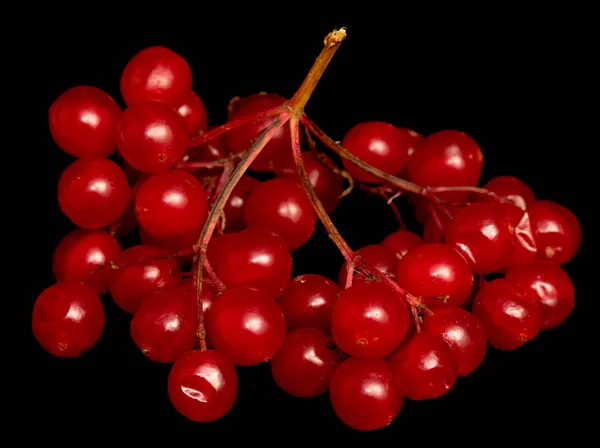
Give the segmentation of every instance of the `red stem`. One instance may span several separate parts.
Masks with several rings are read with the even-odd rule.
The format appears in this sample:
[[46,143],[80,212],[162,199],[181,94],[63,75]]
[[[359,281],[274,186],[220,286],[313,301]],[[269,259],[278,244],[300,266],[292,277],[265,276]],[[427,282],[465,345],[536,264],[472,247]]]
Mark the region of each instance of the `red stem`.
[[206,161],[182,161],[177,163],[174,167],[176,169],[207,169],[222,168],[228,163],[228,158],[223,160],[219,160],[210,162]]

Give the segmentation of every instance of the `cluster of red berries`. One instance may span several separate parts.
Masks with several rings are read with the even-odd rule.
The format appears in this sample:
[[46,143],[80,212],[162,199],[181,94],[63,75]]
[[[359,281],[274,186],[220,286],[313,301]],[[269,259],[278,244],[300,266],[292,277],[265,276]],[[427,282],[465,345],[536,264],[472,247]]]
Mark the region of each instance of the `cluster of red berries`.
[[[123,310],[132,314],[131,337],[145,356],[159,363],[173,363],[168,380],[168,393],[174,407],[187,418],[202,423],[220,418],[233,407],[239,386],[234,366],[251,366],[270,360],[274,380],[284,391],[299,397],[314,397],[329,391],[334,411],[344,423],[358,430],[373,430],[389,424],[400,412],[404,399],[421,400],[440,397],[483,362],[488,344],[500,350],[513,350],[564,321],[574,307],[574,287],[561,265],[573,258],[581,242],[581,228],[574,214],[556,203],[536,199],[528,185],[510,176],[497,177],[478,190],[484,155],[475,141],[463,132],[442,131],[426,137],[384,122],[364,122],[349,130],[340,146],[364,162],[360,164],[343,159],[345,171],[333,169],[311,150],[302,153],[302,163],[322,207],[328,214],[337,207],[347,178],[374,189],[390,187],[377,172],[403,177],[426,188],[412,198],[417,217],[424,225],[423,237],[403,229],[346,257],[337,282],[312,273],[292,278],[292,252],[311,239],[319,212],[302,185],[289,128],[281,127],[248,166],[251,171],[275,172],[274,178],[262,182],[246,174],[233,186],[216,227],[218,232],[205,249],[196,245],[211,209],[245,152],[278,116],[251,117],[286,105],[286,99],[270,93],[232,101],[223,133],[197,146],[194,142],[209,131],[206,108],[192,88],[192,73],[184,58],[163,47],[150,47],[132,58],[121,75],[121,92],[127,107],[123,110],[107,93],[92,87],[75,87],[62,94],[50,107],[50,129],[56,144],[77,159],[63,171],[57,187],[60,209],[80,228],[66,235],[54,252],[53,269],[57,282],[43,291],[34,304],[32,324],[35,337],[51,355],[74,358],[90,349],[100,338],[106,320],[100,296],[108,293]],[[123,250],[117,238],[138,228],[142,243]],[[205,274],[198,289],[195,271],[201,249],[206,251]],[[482,275],[504,273],[504,277],[486,282]],[[180,269],[192,263],[192,273]]]

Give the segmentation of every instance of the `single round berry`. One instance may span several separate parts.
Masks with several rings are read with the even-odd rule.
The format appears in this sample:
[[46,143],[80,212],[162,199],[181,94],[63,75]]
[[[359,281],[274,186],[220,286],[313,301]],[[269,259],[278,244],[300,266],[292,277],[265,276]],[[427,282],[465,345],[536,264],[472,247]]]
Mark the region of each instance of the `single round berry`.
[[285,288],[277,300],[285,316],[287,329],[289,331],[301,328],[316,328],[326,332],[330,331],[332,309],[341,290],[338,285],[329,279],[320,275],[312,274],[305,274],[294,278]]
[[171,170],[154,174],[144,181],[137,194],[135,205],[135,211],[139,224],[148,232],[159,238],[168,239],[185,235],[203,226],[208,214],[208,204],[206,192],[199,181],[190,173],[178,170]]
[[121,110],[115,100],[105,92],[97,88],[89,86],[77,86],[69,89],[60,95],[52,104],[49,110],[49,123],[51,135],[58,146],[67,153],[75,157],[94,156],[104,157],[113,153],[116,148],[115,132]]
[[[375,244],[362,247],[356,251],[356,255],[360,257],[371,267],[376,269],[383,274],[391,278],[395,277],[395,273],[399,259],[394,249],[381,244]],[[361,270],[354,270],[352,282],[370,281],[373,280],[373,274],[365,272]],[[342,265],[338,278],[340,286],[345,287],[349,273],[347,262]]]
[[432,315],[426,315],[423,319],[422,332],[440,336],[449,346],[452,350],[458,363],[458,376],[466,376],[474,371],[482,362],[487,351],[487,342],[486,335],[481,322],[475,315],[461,308],[454,306],[441,306],[434,309]]
[[426,333],[419,333],[405,343],[394,353],[389,362],[390,368],[396,382],[398,389],[402,395],[412,400],[421,400],[438,398],[449,392],[456,383],[458,374],[458,365],[453,352],[445,341],[438,336]]
[[534,203],[536,199],[534,193],[530,187],[518,178],[510,176],[498,176],[493,178],[485,184],[483,188],[495,193],[508,201],[522,210],[527,210],[530,205]]
[[509,224],[513,229],[513,249],[509,257],[505,261],[504,266],[498,272],[505,272],[512,267],[525,263],[536,258],[537,252],[537,245],[535,240],[534,233],[529,212],[522,209],[512,203],[503,203],[501,206]]
[[255,365],[270,359],[283,344],[286,334],[285,318],[278,304],[267,294],[259,290],[243,286],[227,289],[212,305],[206,317],[206,330],[215,349],[222,352],[236,365],[245,366]]
[[153,173],[168,170],[183,158],[189,141],[189,135],[187,125],[183,117],[172,107],[166,104],[155,101],[149,101],[130,106],[122,113],[117,126],[117,144],[120,153],[127,163],[138,170],[147,173]]
[[[388,174],[393,175],[399,174],[407,163],[409,147],[413,144],[413,140],[408,134],[391,124],[379,121],[371,121],[358,124],[349,130],[344,137],[341,144],[351,153],[366,163]],[[344,168],[357,180],[369,183],[382,183],[383,181],[378,177],[365,171],[350,161],[343,159]]]
[[559,266],[547,260],[534,260],[528,263],[514,267],[507,272],[505,278],[520,295],[535,302],[541,310],[541,329],[548,329],[553,328],[563,323],[573,310],[575,302],[575,295],[573,283],[565,271]]
[[52,259],[52,269],[57,281],[79,282],[84,283],[94,289],[99,296],[108,293],[110,270],[108,264],[119,257],[121,250],[120,242],[103,230],[96,230],[76,229],[65,236],[56,247]]
[[72,281],[66,281],[57,283],[45,289],[35,301],[32,318],[32,330],[37,341],[46,351],[55,356],[62,357],[76,357],[87,351],[95,345],[101,336],[105,322],[105,316],[103,306],[96,292],[88,286]]
[[171,368],[168,378],[168,394],[173,407],[186,418],[195,422],[208,422],[220,419],[230,411],[236,401],[238,389],[238,383],[237,374],[233,365],[222,353],[212,350],[194,350],[185,353]]
[[224,207],[225,223],[224,232],[237,232],[245,229],[246,225],[244,215],[247,202],[249,197],[256,187],[260,185],[260,181],[252,177],[243,175],[235,186]]
[[192,75],[190,67],[182,57],[168,48],[157,46],[144,49],[137,54],[127,63],[120,80],[120,87],[123,98],[128,106],[138,103],[155,100],[169,104],[173,107],[178,107],[186,101],[190,94],[192,87]]
[[331,377],[335,369],[341,362],[340,354],[336,349],[333,339],[323,331],[312,328],[301,328],[288,333],[284,342],[271,361],[271,369],[274,380],[281,389],[294,396],[304,398],[316,397],[323,394],[328,390]]
[[341,292],[332,310],[331,331],[338,346],[346,353],[352,356],[363,358],[379,358],[390,354],[406,338],[410,325],[410,313],[404,300],[389,286],[380,282],[359,282]]
[[314,232],[317,216],[307,195],[302,186],[292,180],[284,178],[276,178],[263,182],[254,188],[247,200],[244,212],[245,222],[248,228],[263,228],[271,230],[281,236],[285,241],[290,251],[299,248],[307,242]]
[[103,157],[86,157],[77,160],[68,166],[60,176],[58,184],[58,200],[61,209],[70,220],[79,227],[91,229],[99,229],[109,225],[119,218],[126,209],[130,198],[131,189],[124,173],[116,163]]
[[389,247],[395,250],[396,254],[401,258],[407,254],[411,250],[425,243],[420,236],[412,232],[404,230],[400,230],[390,234],[383,240],[381,244]]
[[203,102],[196,92],[191,91],[186,101],[182,104],[181,104],[177,110],[184,120],[191,135],[196,135],[201,131],[207,130],[208,122],[208,113]]
[[356,430],[367,431],[379,429],[389,425],[397,416],[402,408],[404,399],[399,392],[387,363],[381,359],[366,360],[355,358],[348,358],[334,372],[330,382],[330,398],[334,411],[343,423]]
[[183,235],[171,238],[159,238],[149,233],[142,228],[139,229],[139,235],[142,242],[144,244],[154,245],[166,250],[169,254],[176,254],[181,253],[182,255],[177,256],[176,259],[180,267],[192,264],[193,258],[193,247],[197,242],[202,229],[200,227]]
[[459,306],[463,305],[469,296],[474,280],[473,275],[466,260],[453,248],[444,244],[436,243],[427,243],[419,246],[411,250],[399,261],[396,272],[396,283],[413,295],[426,299],[427,304],[436,302]]

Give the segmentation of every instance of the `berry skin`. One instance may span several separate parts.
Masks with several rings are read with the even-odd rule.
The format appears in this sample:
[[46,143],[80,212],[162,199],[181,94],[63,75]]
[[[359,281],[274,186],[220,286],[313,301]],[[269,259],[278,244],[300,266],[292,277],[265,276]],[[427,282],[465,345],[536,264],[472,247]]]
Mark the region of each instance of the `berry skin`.
[[[222,134],[199,146],[188,150],[187,152],[193,160],[210,161],[214,161],[226,158],[229,154],[226,141],[226,134]],[[208,131],[212,129],[212,126],[208,126],[206,130]]]
[[517,295],[509,283],[504,279],[496,279],[486,284],[478,293],[474,301],[472,309],[473,314],[479,318],[485,330],[487,338],[491,346],[500,350],[511,351],[520,347],[537,336],[540,330],[541,314],[534,301]]
[[398,231],[390,234],[383,240],[381,244],[389,247],[395,250],[397,255],[401,258],[414,248],[424,244],[423,239],[418,235],[412,232],[404,230]]
[[207,130],[208,122],[208,113],[204,104],[198,94],[191,90],[190,94],[185,102],[178,107],[177,112],[183,117],[188,129],[190,135],[196,135],[201,131]]
[[121,113],[121,109],[113,98],[103,91],[97,88],[89,86],[77,86],[69,89],[63,93],[54,101],[49,110],[49,124],[51,135],[58,146],[67,153],[75,157],[93,156],[104,157],[108,156],[114,152],[116,148],[115,134],[117,122]]
[[464,258],[452,247],[439,243],[427,243],[419,246],[410,251],[399,261],[396,272],[396,283],[413,295],[424,298],[427,304],[439,302],[449,305],[462,306],[468,298],[474,279],[468,264]]
[[[173,254],[184,251],[189,251],[196,244],[202,229],[200,227],[180,236],[165,239],[157,237],[149,233],[142,228],[139,229],[139,235],[142,242],[144,244],[154,245],[166,250],[168,253]],[[193,260],[193,253],[176,257],[176,259],[180,267],[190,265]]]
[[486,335],[481,322],[475,315],[461,308],[454,306],[442,306],[437,307],[433,310],[434,314],[423,318],[422,332],[442,337],[452,350],[456,358],[458,365],[458,376],[466,376],[474,371],[482,362],[487,351],[487,342]]
[[534,193],[529,186],[519,179],[511,176],[498,176],[493,178],[485,184],[483,188],[495,193],[500,196],[506,199],[511,203],[522,210],[527,210],[530,205],[534,203],[536,199]]
[[149,233],[159,238],[168,239],[183,236],[203,226],[208,214],[208,203],[206,193],[201,183],[190,173],[178,170],[171,170],[154,174],[144,181],[140,187],[135,201],[135,212],[140,226]]
[[251,366],[271,359],[284,342],[286,334],[285,318],[278,304],[267,294],[259,290],[243,287],[228,288],[213,304],[206,315],[206,331],[214,348],[227,356],[234,364],[242,366]]
[[245,229],[246,225],[244,217],[245,208],[249,197],[254,190],[261,183],[256,179],[245,175],[243,175],[235,186],[224,207],[225,221],[225,232],[237,232]]
[[330,382],[330,398],[334,411],[343,423],[356,430],[367,431],[379,429],[388,425],[396,418],[403,406],[404,399],[399,392],[387,363],[381,359],[366,360],[355,358],[349,358],[344,361],[334,372]]
[[536,258],[537,248],[535,240],[529,212],[523,210],[512,203],[504,203],[500,205],[503,209],[507,220],[509,224],[513,229],[513,250],[510,255],[505,261],[503,268],[498,271],[505,272],[512,267],[525,263]]
[[116,236],[119,237],[127,235],[135,230],[138,226],[137,219],[135,213],[135,200],[138,191],[144,179],[136,180],[131,190],[127,208],[116,221],[111,224],[110,229],[114,231]]
[[281,236],[285,241],[290,251],[297,249],[306,243],[314,232],[317,216],[307,195],[302,186],[291,180],[284,178],[276,178],[263,182],[254,188],[247,200],[244,212],[245,222],[248,228],[263,228],[271,230]]
[[326,332],[330,331],[332,309],[341,290],[338,285],[329,279],[320,275],[312,274],[306,274],[294,278],[283,291],[277,300],[284,314],[288,332],[301,328],[316,328]]
[[402,171],[402,176],[400,177],[406,178],[407,171],[408,165],[411,157],[415,152],[422,144],[424,140],[424,136],[411,129],[398,127],[398,130],[403,134],[405,141],[405,145],[407,156],[407,162],[405,166]]
[[187,351],[172,367],[168,377],[168,393],[171,403],[177,411],[190,420],[197,422],[208,422],[220,419],[230,411],[236,401],[238,389],[238,381],[237,374],[233,365],[222,353],[212,350],[201,351],[197,350]]
[[535,302],[541,310],[541,330],[553,328],[563,323],[572,311],[575,303],[575,295],[573,283],[565,271],[559,266],[547,260],[534,260],[528,263],[514,267],[506,273],[505,280],[510,283],[515,290],[524,297]]
[[541,259],[548,259],[559,265],[565,264],[573,258],[578,251],[582,240],[582,230],[576,216],[570,210],[563,206],[551,201],[541,200],[543,201],[536,201],[529,209],[534,235],[538,250],[537,257]]
[[77,160],[69,165],[60,176],[58,184],[58,200],[61,209],[70,220],[79,227],[91,229],[98,229],[108,226],[120,217],[126,209],[130,198],[131,189],[124,173],[116,163],[102,157],[86,157]]
[[307,398],[319,396],[327,391],[332,374],[341,361],[340,353],[336,349],[333,339],[323,331],[312,328],[301,328],[288,333],[284,342],[271,361],[271,369],[273,377],[278,386],[288,393],[296,397]]
[[130,106],[122,113],[117,126],[117,143],[119,151],[126,162],[139,171],[147,173],[153,173],[168,170],[183,158],[189,141],[189,135],[187,125],[183,117],[174,109],[170,106],[156,101],[149,101]]
[[125,264],[125,266],[111,270],[110,275],[109,287],[111,296],[120,308],[129,313],[135,313],[145,298],[155,292],[175,287],[179,282],[180,278],[170,274],[180,268],[174,258],[158,260],[139,264],[139,260],[156,256],[166,256],[170,253],[163,249],[155,246],[141,244],[141,245],[133,246],[121,252],[120,256],[115,260],[115,264]]
[[190,94],[192,87],[192,75],[190,67],[182,57],[168,48],[157,46],[143,49],[131,59],[125,67],[121,77],[120,84],[121,93],[125,102],[129,107],[133,104],[154,100],[166,103],[174,107],[178,107],[186,101]]
[[410,315],[407,305],[391,287],[379,282],[359,282],[342,291],[332,310],[331,332],[338,346],[346,353],[352,356],[371,359],[383,357],[391,353],[404,340],[408,333],[410,325]]
[[[386,173],[396,175],[400,173],[408,161],[408,149],[413,144],[410,138],[406,139],[407,134],[391,124],[379,121],[370,121],[358,124],[348,131],[344,137],[341,144],[350,152],[365,162]],[[381,179],[363,170],[351,162],[344,159],[343,164],[349,174],[359,181],[378,184],[383,182]]]
[[458,365],[453,352],[445,341],[438,336],[426,333],[419,333],[402,345],[392,356],[389,362],[390,368],[396,382],[398,389],[402,395],[412,400],[421,400],[438,398],[448,393],[454,386],[457,380],[458,372]]
[[[391,278],[395,277],[395,273],[398,262],[398,257],[394,249],[380,244],[375,244],[362,247],[356,251],[356,255],[361,257],[368,264],[382,273]],[[339,286],[345,287],[348,273],[347,269],[348,265],[346,261],[340,270],[338,277]],[[353,273],[353,282],[371,281],[371,274],[366,275],[361,270]]]
[[57,283],[45,289],[39,296],[34,305],[32,319],[32,330],[37,341],[46,351],[55,356],[69,358],[76,357],[87,351],[94,346],[101,336],[105,322],[105,316],[103,306],[97,294],[88,286],[75,282],[68,281]]
[[99,296],[108,293],[109,285],[110,268],[101,268],[119,257],[121,250],[120,242],[103,230],[96,230],[76,229],[65,236],[56,247],[52,259],[52,269],[57,281],[83,282],[96,291]]

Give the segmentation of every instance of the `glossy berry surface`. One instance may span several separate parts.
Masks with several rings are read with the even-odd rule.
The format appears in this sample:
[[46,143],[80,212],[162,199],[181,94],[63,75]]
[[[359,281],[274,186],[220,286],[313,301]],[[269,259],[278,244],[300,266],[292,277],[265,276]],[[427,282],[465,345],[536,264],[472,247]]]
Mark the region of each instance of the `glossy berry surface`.
[[403,406],[404,399],[399,392],[387,363],[381,359],[366,360],[355,358],[348,358],[335,371],[330,382],[330,398],[334,411],[343,423],[356,430],[367,431],[379,429],[388,425],[396,418]]
[[212,305],[206,317],[206,330],[215,349],[222,352],[236,365],[245,366],[254,365],[269,360],[282,345],[286,335],[285,319],[280,307],[270,296],[259,290],[241,286],[227,289]]
[[140,188],[136,197],[135,211],[139,224],[149,233],[157,237],[166,239],[179,237],[202,227],[208,214],[208,203],[206,193],[201,183],[190,173],[178,170],[171,170],[154,174],[144,181]]
[[168,378],[168,394],[173,407],[186,418],[195,422],[207,422],[218,420],[230,411],[236,401],[238,390],[238,383],[237,374],[233,365],[222,353],[212,350],[201,351],[195,350],[185,353],[171,368]]
[[190,67],[182,57],[170,49],[159,46],[146,48],[135,55],[126,65],[121,76],[120,85],[121,93],[128,106],[138,103],[154,100],[167,103],[176,108],[183,104],[189,96],[192,88],[192,75]]
[[149,233],[142,228],[139,229],[139,235],[142,243],[156,246],[161,248],[172,254],[176,254],[183,251],[186,254],[175,257],[180,267],[191,264],[193,260],[193,253],[190,253],[190,249],[196,244],[202,228],[200,227],[182,235],[170,238],[159,238]]
[[100,295],[107,293],[109,288],[109,282],[110,268],[99,269],[119,257],[121,250],[120,242],[103,230],[95,230],[77,229],[64,236],[55,249],[52,260],[52,269],[57,281],[84,282]]
[[105,322],[105,316],[103,306],[96,292],[89,287],[77,282],[67,281],[57,283],[45,289],[38,297],[34,305],[32,319],[32,330],[37,341],[46,351],[55,356],[72,358],[80,355],[94,346],[101,336]]
[[411,250],[418,246],[424,244],[423,239],[418,235],[416,233],[404,230],[400,230],[392,233],[385,237],[381,244],[392,248],[400,258],[402,257]]
[[185,153],[189,139],[189,135],[187,125],[183,117],[171,106],[154,101],[135,104],[129,107],[122,113],[117,126],[117,143],[120,154],[132,167],[142,172],[151,173],[168,170],[181,160]]
[[77,160],[69,165],[60,176],[58,184],[58,200],[61,209],[70,220],[79,227],[91,229],[99,229],[107,226],[119,218],[126,209],[130,198],[131,189],[123,170],[114,162],[102,157],[86,157]]
[[305,274],[294,278],[286,287],[277,300],[284,314],[288,331],[304,328],[316,328],[326,332],[330,331],[332,309],[341,290],[339,286],[328,278],[315,274]]
[[[387,246],[380,244],[375,244],[362,247],[356,251],[356,255],[361,257],[370,267],[376,269],[382,273],[389,277],[395,277],[395,273],[398,262],[398,257],[395,250]],[[353,278],[352,282],[370,281],[371,273],[366,274],[361,270],[354,269]],[[348,264],[344,263],[339,273],[338,280],[340,286],[345,287],[347,281],[348,271]]]
[[94,156],[104,157],[113,153],[116,148],[115,132],[121,109],[113,98],[105,92],[97,88],[89,86],[78,86],[69,89],[62,93],[52,104],[49,110],[49,125],[51,134],[56,144],[65,152],[75,157]]
[[390,354],[407,336],[410,325],[410,313],[404,300],[389,286],[380,282],[359,282],[342,291],[332,310],[331,332],[338,346],[346,353],[352,356],[363,358],[379,358]]
[[177,110],[179,114],[183,117],[188,129],[190,135],[196,135],[201,131],[207,130],[208,122],[208,113],[202,100],[196,92],[191,91],[186,101],[181,104]]
[[499,272],[505,272],[512,267],[525,263],[536,258],[537,252],[537,244],[535,240],[531,217],[529,212],[518,207],[512,203],[504,203],[501,205],[508,223],[513,228],[513,249],[509,256],[505,259],[505,263]]
[[523,181],[513,176],[496,176],[486,183],[483,188],[495,193],[499,196],[505,199],[522,210],[527,210],[536,200],[533,190]]
[[[424,136],[413,130],[408,128],[404,128],[398,127],[398,129],[402,134],[404,138],[406,151],[407,155],[407,163],[401,173],[407,172],[408,165],[410,158],[418,149],[422,144],[424,140]],[[407,176],[400,176],[404,178]]]
[[225,221],[224,232],[237,232],[245,229],[246,225],[244,215],[247,202],[249,197],[254,190],[261,183],[256,179],[245,175],[243,175],[235,186],[224,207]]
[[390,368],[396,382],[398,389],[402,395],[412,400],[421,400],[438,398],[449,392],[454,386],[457,380],[458,372],[458,365],[453,352],[445,341],[438,336],[426,333],[419,333],[405,343],[394,353],[389,362]]
[[[229,152],[226,141],[226,134],[222,134],[197,147],[189,149],[186,153],[190,155],[194,160],[213,161],[226,158],[228,156]],[[211,130],[212,126],[208,125],[207,131]]]
[[288,393],[296,397],[307,398],[319,396],[328,390],[331,377],[335,369],[341,362],[340,354],[336,349],[333,339],[323,331],[312,328],[301,328],[288,333],[284,342],[271,361],[271,371],[274,379],[278,386]]

